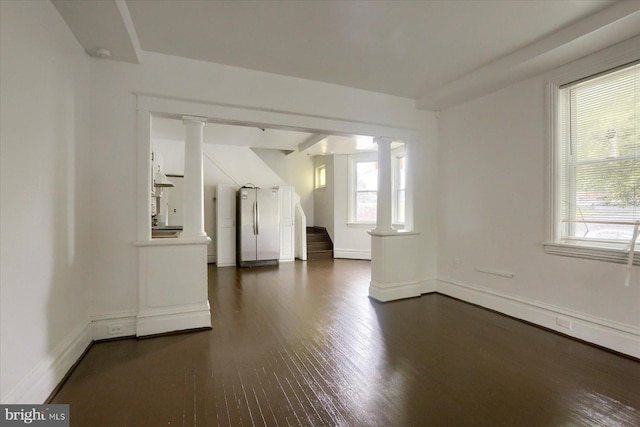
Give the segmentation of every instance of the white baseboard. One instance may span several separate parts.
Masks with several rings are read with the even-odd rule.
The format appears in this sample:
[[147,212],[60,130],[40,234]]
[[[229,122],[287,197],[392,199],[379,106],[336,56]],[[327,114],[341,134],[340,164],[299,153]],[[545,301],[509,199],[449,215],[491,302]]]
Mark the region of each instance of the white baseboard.
[[423,294],[432,293],[437,291],[437,280],[434,278],[430,279],[424,280],[418,283],[420,283],[420,293]]
[[420,296],[422,287],[421,282],[413,281],[409,282],[387,283],[379,283],[371,280],[369,288],[369,297],[381,302],[391,301],[395,300]]
[[401,299],[416,297],[424,294],[436,292],[437,288],[437,279],[426,279],[428,280],[406,282],[387,284],[383,284],[372,281],[369,288],[369,296],[374,299],[384,302]]
[[[437,292],[490,309],[558,332],[591,343],[640,359],[640,329],[632,326],[611,321],[582,313],[576,312],[536,301],[504,295],[494,291],[448,279],[438,279],[437,284]],[[563,327],[559,324],[563,324],[569,327]]]
[[207,255],[207,263],[210,264],[215,264],[216,262],[216,255]]
[[139,337],[192,329],[207,328],[211,328],[211,321],[209,303],[204,306],[188,310],[141,313],[137,317],[136,335]]
[[371,260],[371,250],[346,249],[334,248],[334,258],[345,259],[352,259]]
[[21,382],[2,399],[2,404],[37,404],[44,403],[51,393],[92,342],[90,322],[86,321],[80,324],[59,343],[50,354],[45,357]]
[[70,333],[12,390],[2,398],[1,404],[39,404],[44,402],[55,388],[79,359],[93,341],[128,336],[143,336],[175,331],[211,327],[209,304],[207,306],[185,312],[150,314],[136,317],[135,312],[120,312],[93,316],[88,320],[79,325]]
[[101,340],[132,336],[136,335],[136,311],[125,311],[119,312],[92,316],[92,334],[93,340]]
[[235,261],[234,263],[216,263],[216,265],[218,268],[225,267],[235,267],[236,265]]

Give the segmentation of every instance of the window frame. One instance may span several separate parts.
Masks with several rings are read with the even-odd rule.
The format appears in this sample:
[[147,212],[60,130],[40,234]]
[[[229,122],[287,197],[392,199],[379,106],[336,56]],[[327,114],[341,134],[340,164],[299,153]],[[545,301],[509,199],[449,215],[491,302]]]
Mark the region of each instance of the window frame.
[[[406,221],[406,198],[407,194],[406,183],[407,178],[406,159],[406,144],[391,151],[392,197],[392,224],[397,228],[404,228]],[[359,162],[378,162],[377,152],[367,152],[363,153],[352,154],[348,156],[348,225],[354,226],[363,225],[376,225],[376,222],[364,221],[356,221],[357,203],[357,169],[356,164]],[[397,158],[402,158],[404,162],[405,174],[405,186],[402,190],[405,194],[405,221],[399,222],[397,214],[398,210],[399,170],[397,163]]]
[[[597,73],[593,73],[589,76],[560,83],[551,81],[546,81],[546,104],[547,140],[545,158],[546,156],[546,185],[547,239],[543,244],[544,250],[548,254],[619,263],[628,263],[630,255],[628,248],[629,241],[595,241],[591,239],[570,238],[563,236],[562,204],[561,197],[563,184],[562,179],[562,157],[561,152],[564,148],[564,131],[561,123],[562,107],[561,90],[566,86],[572,85],[634,65],[634,61],[624,65]],[[636,249],[633,254],[633,265],[640,266],[640,247],[636,241]],[[574,180],[572,175],[568,180]]]
[[[326,164],[322,164],[315,167],[314,182],[314,189],[325,189],[327,185],[326,166]],[[324,176],[324,182],[320,179],[323,174]]]
[[[359,192],[357,189],[357,163],[363,162],[378,162],[377,153],[375,152],[369,152],[363,153],[348,155],[348,195],[349,199],[348,208],[348,223],[352,225],[375,225],[377,221],[358,221],[356,217],[357,207],[357,195]],[[377,194],[378,190],[376,189],[375,193]],[[372,192],[371,190],[367,190],[367,192]],[[377,202],[377,196],[376,198],[376,204]]]

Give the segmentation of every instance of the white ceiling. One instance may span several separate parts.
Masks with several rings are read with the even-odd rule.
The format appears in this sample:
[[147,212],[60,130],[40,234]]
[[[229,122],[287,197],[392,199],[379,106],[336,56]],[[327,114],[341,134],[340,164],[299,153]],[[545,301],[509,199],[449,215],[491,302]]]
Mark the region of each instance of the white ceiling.
[[144,50],[337,84],[416,99],[424,95],[428,89],[445,84],[503,56],[527,45],[610,5],[611,1],[299,1],[180,1],[143,2],[134,0],[126,2]]
[[[213,123],[207,123],[204,129],[204,144],[219,144],[281,150],[287,152],[299,151],[309,155],[321,155],[344,154],[363,152],[377,151],[377,146],[372,141],[372,137],[360,136],[352,136],[322,135],[314,140],[314,144],[310,146],[304,146],[305,142],[317,135],[299,131],[241,126]],[[153,117],[151,137],[154,141],[170,141],[183,143],[185,135],[185,129],[181,120],[158,117]],[[392,148],[400,146],[400,142],[393,142]]]
[[[464,0],[396,1],[244,0],[225,1],[187,0],[105,0],[97,1],[51,0],[88,54],[93,54],[98,47],[110,49],[112,60],[138,63],[144,50],[352,87],[413,99],[419,109],[443,109],[488,93],[640,34],[640,0]],[[271,129],[255,136],[255,130],[236,128],[236,140],[254,146],[287,149],[313,136]]]
[[107,0],[95,1],[51,0],[87,52],[91,54],[98,46],[111,50],[112,59],[136,63],[134,52],[149,51],[325,82],[415,99],[419,108],[442,108],[466,100],[487,90],[495,90],[495,64],[507,75],[499,75],[499,81],[505,85],[539,71],[540,63],[549,68],[590,53],[595,50],[640,34],[640,0],[524,0],[339,1],[299,0],[295,1],[245,0],[226,1],[184,0],[147,1],[139,0]]

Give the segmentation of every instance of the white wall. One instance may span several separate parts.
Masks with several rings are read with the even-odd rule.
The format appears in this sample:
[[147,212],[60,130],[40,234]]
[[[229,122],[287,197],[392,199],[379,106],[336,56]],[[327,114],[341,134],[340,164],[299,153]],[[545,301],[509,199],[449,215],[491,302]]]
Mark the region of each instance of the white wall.
[[306,216],[307,226],[314,226],[313,192],[314,186],[314,161],[313,157],[296,151],[288,154],[281,150],[254,148],[253,150],[274,172],[278,174],[287,185],[294,186],[297,194],[300,196],[300,203]]
[[314,221],[313,225],[326,228],[331,238],[335,242],[334,215],[334,191],[335,186],[334,167],[334,156],[314,156],[314,175],[317,167],[325,165],[326,185],[324,188],[315,189],[313,193]]
[[[137,299],[137,285],[136,250],[132,244],[136,235],[136,98],[134,92],[254,108],[262,108],[284,112],[409,128],[423,128],[430,113],[415,111],[415,103],[411,100],[332,85],[157,54],[144,53],[141,65],[128,64],[111,61],[92,61],[92,124],[94,156],[92,161],[94,193],[100,197],[100,203],[94,203],[92,214],[94,240],[101,242],[95,253],[100,260],[94,271],[94,313],[107,315],[118,312],[135,312]],[[119,209],[107,212],[97,207],[117,205]]]
[[[513,314],[558,330],[553,313],[570,316],[574,322],[574,331],[561,330],[603,345],[611,346],[601,331],[607,329],[611,337],[630,333],[631,346],[640,329],[640,286],[637,267],[632,286],[624,287],[625,270],[623,265],[544,254],[542,243],[547,238],[545,231],[545,78],[540,76],[512,86],[495,93],[442,112],[439,122],[438,278],[449,283],[443,288],[452,289],[464,298],[471,297],[481,304],[488,301],[502,311],[514,309]],[[513,279],[477,272],[477,266],[514,273]],[[527,304],[547,310],[528,313]],[[579,62],[566,67],[562,72],[581,66]],[[639,346],[634,350],[638,358]]]
[[[431,115],[426,118],[425,130],[420,132],[413,140],[408,141],[405,147],[406,153],[405,158],[407,170],[407,194],[414,194],[413,199],[407,199],[405,225],[419,233],[413,241],[418,247],[407,247],[407,267],[416,272],[415,277],[427,282],[434,281],[438,273],[437,249],[438,245],[438,184],[440,168],[438,157],[439,142],[435,115]],[[433,290],[433,285],[424,283],[426,287]]]
[[[88,323],[88,306],[90,286],[90,254],[91,178],[89,166],[91,162],[89,117],[90,61],[51,3],[42,1],[34,2],[2,1],[0,5],[0,111],[1,173],[0,186],[1,250],[0,269],[0,402],[42,403],[89,342]],[[63,350],[71,350],[65,358]]]
[[210,158],[214,160],[221,170],[234,180],[241,185],[252,184],[262,188],[270,188],[285,184],[282,178],[269,167],[251,148],[247,147],[219,144],[204,144],[204,151]]
[[333,170],[334,216],[334,257],[339,258],[364,259],[371,259],[371,238],[367,231],[375,227],[371,225],[349,225],[349,193],[349,176],[348,172],[349,166],[349,156],[345,155],[334,155]]

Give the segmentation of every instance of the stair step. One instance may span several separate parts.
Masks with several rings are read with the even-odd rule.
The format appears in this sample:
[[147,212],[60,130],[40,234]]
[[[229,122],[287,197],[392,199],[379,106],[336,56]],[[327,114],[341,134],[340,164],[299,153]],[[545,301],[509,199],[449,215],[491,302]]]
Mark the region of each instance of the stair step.
[[324,234],[307,234],[307,241],[308,243],[315,242],[325,242],[330,241],[330,239],[328,235]]
[[323,241],[321,242],[307,242],[307,251],[310,252],[326,250],[332,250],[333,246],[331,242],[329,241]]
[[316,227],[307,227],[306,233],[307,243],[307,259],[333,259],[333,244],[326,228]]
[[308,235],[309,234],[326,234],[327,232],[326,228],[320,227],[307,227],[306,231]]
[[333,251],[331,250],[327,250],[323,251],[320,251],[308,252],[307,257],[308,261],[310,259],[329,259],[333,258]]

